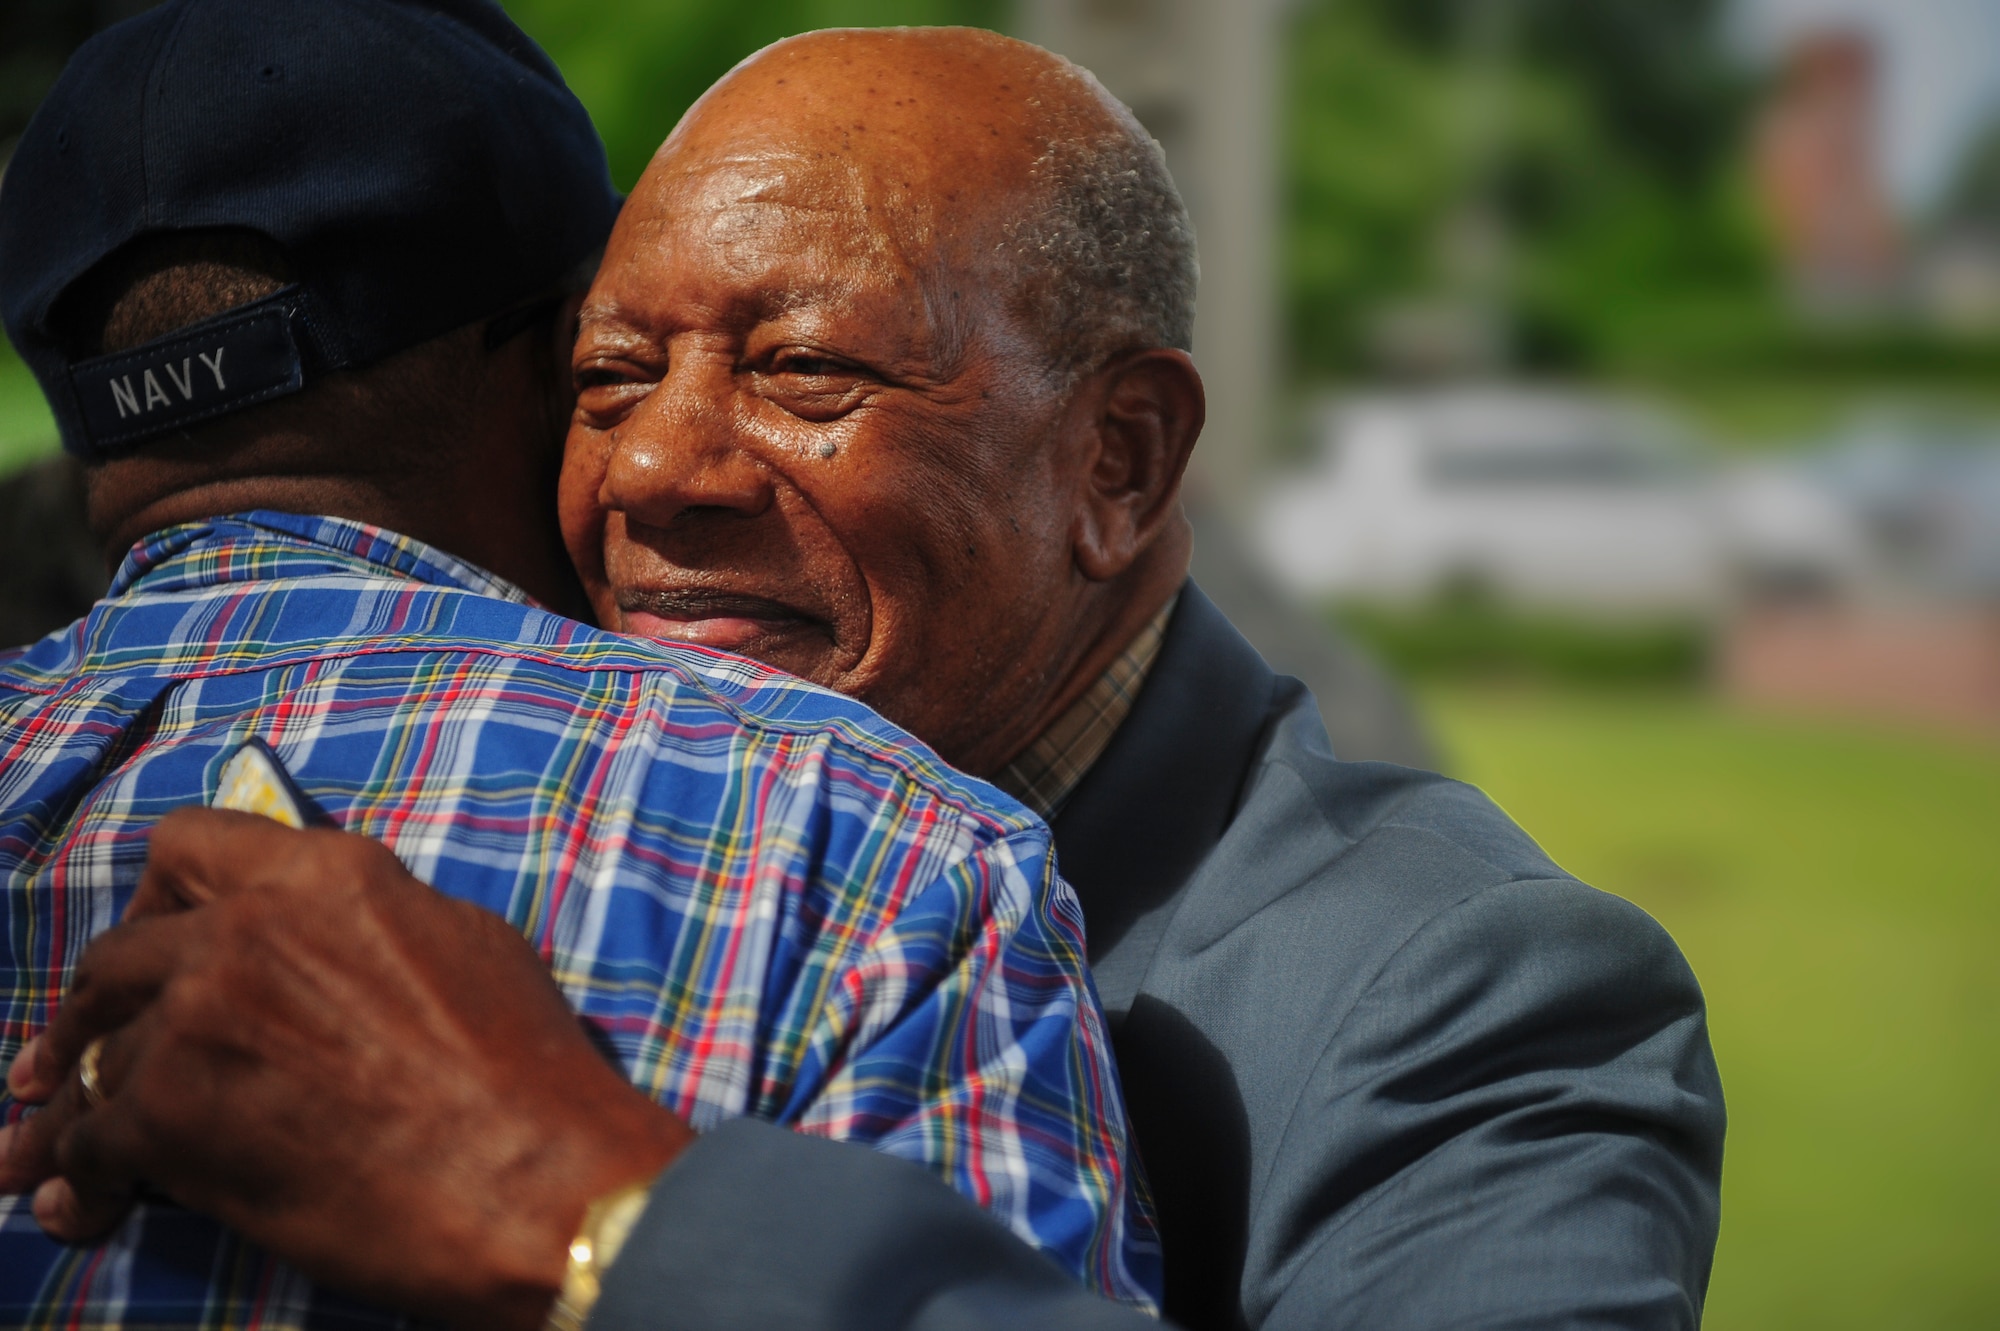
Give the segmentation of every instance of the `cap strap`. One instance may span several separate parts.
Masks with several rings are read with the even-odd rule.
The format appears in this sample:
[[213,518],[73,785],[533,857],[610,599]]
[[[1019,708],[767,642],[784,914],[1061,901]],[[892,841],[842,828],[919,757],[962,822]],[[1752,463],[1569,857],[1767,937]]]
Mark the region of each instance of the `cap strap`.
[[301,351],[304,292],[294,284],[258,301],[129,350],[77,363],[69,372],[89,440],[101,454],[110,454],[145,439],[298,391],[306,382],[306,360]]

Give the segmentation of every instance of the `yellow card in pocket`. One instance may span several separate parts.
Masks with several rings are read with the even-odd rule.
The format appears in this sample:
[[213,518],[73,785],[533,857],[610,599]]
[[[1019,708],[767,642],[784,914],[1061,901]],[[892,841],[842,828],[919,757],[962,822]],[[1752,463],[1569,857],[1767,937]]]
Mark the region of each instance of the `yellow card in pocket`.
[[209,807],[259,814],[296,829],[329,821],[296,786],[275,753],[262,741],[254,738],[241,744],[225,763],[216,790],[209,803]]

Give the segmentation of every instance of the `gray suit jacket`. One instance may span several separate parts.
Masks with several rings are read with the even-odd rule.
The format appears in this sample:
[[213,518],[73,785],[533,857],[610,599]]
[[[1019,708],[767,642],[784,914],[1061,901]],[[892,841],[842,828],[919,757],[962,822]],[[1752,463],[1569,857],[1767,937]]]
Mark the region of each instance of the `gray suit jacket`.
[[[1478,791],[1427,772],[1334,759],[1312,698],[1294,681],[1275,675],[1190,583],[1144,690],[1106,754],[1053,822],[1061,864],[1085,907],[1095,976],[1111,1023],[1127,1102],[1162,1221],[1169,1318],[1191,1328],[1695,1327],[1718,1228],[1723,1105],[1698,986],[1671,939],[1639,909],[1574,881]],[[593,1328],[1115,1328],[1146,1323],[1081,1291],[946,1187],[903,1162],[751,1122],[710,1133],[665,1174],[592,1319]]]

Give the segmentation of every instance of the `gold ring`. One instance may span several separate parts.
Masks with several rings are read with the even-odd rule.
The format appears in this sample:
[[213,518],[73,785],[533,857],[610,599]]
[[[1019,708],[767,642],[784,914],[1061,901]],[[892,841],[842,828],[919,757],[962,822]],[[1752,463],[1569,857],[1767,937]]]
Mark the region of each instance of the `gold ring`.
[[100,1063],[105,1037],[98,1037],[90,1042],[83,1051],[78,1064],[79,1078],[88,1108],[95,1108],[102,1104],[105,1098],[100,1079]]

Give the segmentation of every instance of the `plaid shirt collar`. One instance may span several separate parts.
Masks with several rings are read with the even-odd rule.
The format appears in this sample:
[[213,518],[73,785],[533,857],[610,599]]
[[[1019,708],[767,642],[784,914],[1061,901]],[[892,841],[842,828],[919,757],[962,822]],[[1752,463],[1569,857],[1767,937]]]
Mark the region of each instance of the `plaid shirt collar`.
[[1104,751],[1132,707],[1159,652],[1167,625],[1178,603],[1178,592],[1133,638],[1120,655],[1090,689],[994,778],[994,783],[1045,819],[1052,818]]
[[[132,547],[112,581],[106,597],[115,598],[143,589],[149,593],[195,590],[227,583],[255,582],[344,572],[377,578],[386,572],[414,581],[532,605],[536,603],[518,587],[478,567],[417,540],[381,528],[349,520],[260,510],[166,528],[150,535]],[[260,528],[292,540],[234,543],[210,539],[227,527]]]

